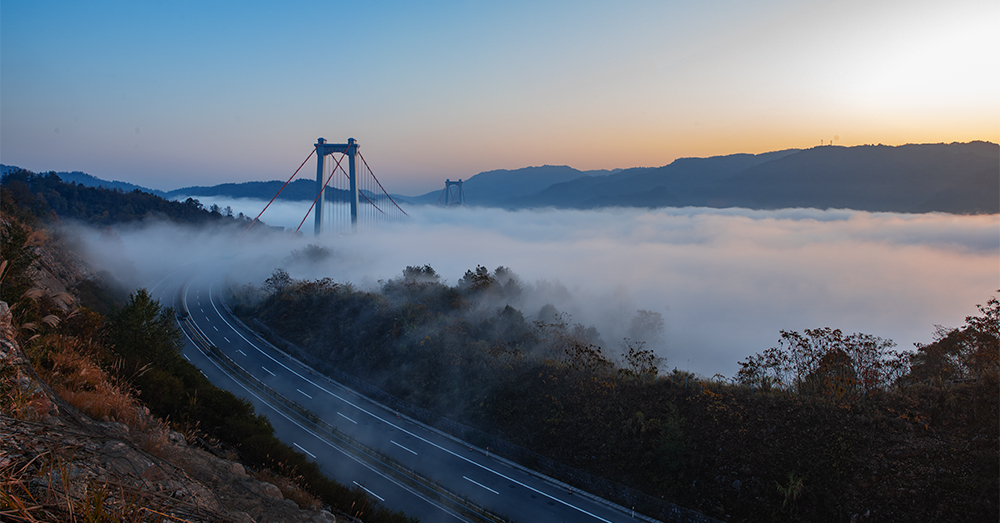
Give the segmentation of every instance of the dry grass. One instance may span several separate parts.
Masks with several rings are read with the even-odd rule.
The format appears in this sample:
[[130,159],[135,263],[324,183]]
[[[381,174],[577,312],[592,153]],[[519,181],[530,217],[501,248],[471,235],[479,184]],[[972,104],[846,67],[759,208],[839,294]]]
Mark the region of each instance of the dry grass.
[[[0,521],[105,521],[112,522],[189,521],[177,516],[191,511],[182,507],[178,510],[177,501],[145,490],[131,478],[80,474],[79,450],[39,440],[34,437],[23,437],[19,447],[6,440],[0,451]],[[170,460],[178,450],[169,440],[170,427],[160,419],[151,416],[130,387],[116,380],[96,363],[91,351],[76,338],[52,334],[36,337],[31,344],[31,360],[38,378],[48,383],[51,390],[68,403],[94,419],[122,423],[128,427],[129,437],[141,449],[153,455]],[[31,421],[41,421],[53,412],[53,405],[43,387],[27,375],[32,374],[23,360],[18,366],[6,365],[0,368],[0,404],[4,416]],[[299,486],[295,480],[266,471],[250,474],[278,487],[285,498],[294,501],[300,508],[319,509],[322,503]],[[195,425],[187,430],[192,438],[199,432]],[[47,433],[55,435],[58,431],[39,424]],[[197,516],[191,520],[205,520]]]
[[[136,522],[205,520],[204,517],[183,517],[201,512],[197,508],[144,488],[143,480],[119,475],[110,471],[97,472],[101,444],[81,443],[93,436],[37,422],[56,412],[45,388],[37,381],[18,351],[12,349],[0,364],[0,428],[3,444],[0,448],[0,521],[25,522]],[[149,416],[130,390],[117,384],[83,351],[77,339],[48,334],[35,339],[32,345],[38,376],[51,384],[52,390],[69,403],[94,418],[117,421],[127,425],[132,438],[146,451],[160,455],[170,448],[167,425]]]
[[261,471],[248,471],[251,476],[260,481],[270,483],[278,487],[284,497],[295,502],[300,509],[309,510],[319,510],[322,506],[321,501],[301,487],[295,480],[293,475],[279,475],[269,470],[265,469]]
[[34,382],[28,379],[14,366],[0,364],[0,411],[15,418],[35,421],[43,419],[51,409],[52,405],[49,399]]
[[145,414],[145,410],[130,388],[114,379],[95,362],[87,347],[76,338],[59,335],[46,335],[36,340],[32,345],[33,362],[40,377],[62,398],[94,419],[124,423],[134,432],[140,433],[156,427],[157,422]]
[[85,443],[68,443],[81,434],[65,433],[44,425],[27,423],[10,423],[0,418],[6,440],[0,459],[0,521],[33,522],[123,522],[202,521],[213,518],[187,503],[144,488],[141,481],[108,472],[97,476],[94,471],[94,451]]
[[49,336],[36,341],[36,345],[46,352],[51,367],[38,366],[39,374],[61,398],[94,419],[123,423],[128,427],[132,439],[144,450],[160,457],[168,458],[172,447],[168,438],[170,428],[164,421],[151,416],[139,400],[131,387],[115,379],[96,364],[87,347],[81,347],[81,343],[75,338],[60,336]]

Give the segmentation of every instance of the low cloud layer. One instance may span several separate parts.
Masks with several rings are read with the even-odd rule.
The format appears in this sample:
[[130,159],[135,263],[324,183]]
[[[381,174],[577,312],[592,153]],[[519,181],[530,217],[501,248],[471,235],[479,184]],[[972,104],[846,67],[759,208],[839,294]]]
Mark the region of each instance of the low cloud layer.
[[[268,243],[240,240],[231,231],[221,233],[157,226],[119,230],[109,249],[107,234],[87,234],[97,262],[112,265],[123,258],[130,261],[136,285],[151,285],[167,271],[191,260],[231,255],[218,263],[232,266],[234,280],[259,284],[276,267],[286,268],[294,278],[328,277],[369,287],[400,275],[406,265],[430,265],[452,285],[467,271],[481,264],[491,270],[501,265],[512,269],[529,288],[522,310],[530,317],[548,302],[572,316],[572,321],[596,326],[612,350],[627,333],[629,321],[639,309],[661,313],[666,324],[662,345],[655,348],[666,361],[664,371],[676,367],[708,376],[736,374],[738,360],[774,345],[781,329],[799,330],[826,326],[890,338],[906,350],[915,342],[929,342],[935,325],[957,326],[1000,288],[1000,216],[910,215],[839,210],[645,209],[507,211],[496,209],[410,208],[410,222],[351,235],[312,236],[311,221],[307,221],[308,235],[295,239],[280,234]],[[308,204],[276,203],[262,219],[273,225],[297,226]],[[305,267],[288,262],[290,252],[312,243],[325,246],[335,253],[319,266]],[[265,202],[203,199],[254,216]]]

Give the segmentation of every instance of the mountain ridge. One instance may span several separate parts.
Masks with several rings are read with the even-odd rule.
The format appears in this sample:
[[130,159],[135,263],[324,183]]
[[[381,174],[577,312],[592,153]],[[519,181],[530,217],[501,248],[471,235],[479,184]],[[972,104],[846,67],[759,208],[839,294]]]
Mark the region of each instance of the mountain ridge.
[[[724,190],[720,190],[724,198],[739,205],[766,208],[800,206],[807,201],[824,208],[847,207],[862,210],[908,212],[1000,212],[1000,146],[983,142],[971,142],[966,144],[913,144],[894,147],[877,145],[840,148],[835,146],[817,147],[749,169],[738,174]],[[954,194],[964,193],[965,202],[960,205],[926,205],[947,189]],[[763,186],[774,192],[765,197],[762,193]],[[991,199],[981,198],[992,193]]]
[[[743,153],[705,157],[681,157],[664,166],[583,171],[562,164],[484,171],[462,180],[466,205],[518,209],[547,207],[577,209],[612,207],[743,207],[762,210],[791,207],[842,208],[878,212],[944,212],[960,214],[1000,213],[1000,145],[984,141],[929,144],[836,146],[828,145],[802,149],[788,149],[757,154]],[[187,187],[164,192],[123,182],[108,182],[84,173],[57,173],[62,179],[84,185],[150,192],[167,198],[220,196],[269,200],[285,183],[278,180]],[[315,181],[302,177],[287,185],[277,199],[310,202],[315,198]],[[401,203],[434,205],[440,203],[441,189],[415,196],[393,195]]]
[[[481,172],[463,180],[463,189],[467,199],[485,201],[495,204],[501,204],[505,201],[527,196],[557,183],[562,183],[583,177],[600,177],[618,173],[622,169],[582,171],[565,165],[544,165],[524,167],[519,169],[499,169]],[[436,204],[443,190],[437,190],[407,198],[412,203]]]
[[600,180],[583,177],[551,186],[533,195],[505,203],[512,208],[552,207],[565,208],[699,206],[716,208],[739,207],[764,210],[790,207],[841,208],[878,212],[944,212],[960,214],[1000,213],[1000,146],[989,142],[975,141],[967,143],[852,146],[823,146],[800,150],[792,149],[754,155],[737,154],[704,158],[684,158],[662,167],[627,169]]

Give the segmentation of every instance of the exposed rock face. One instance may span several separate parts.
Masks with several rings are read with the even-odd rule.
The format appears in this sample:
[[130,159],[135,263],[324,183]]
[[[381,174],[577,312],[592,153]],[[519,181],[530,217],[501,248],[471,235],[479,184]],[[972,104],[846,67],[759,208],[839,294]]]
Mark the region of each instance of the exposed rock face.
[[125,424],[114,422],[96,422],[53,395],[45,384],[40,382],[15,342],[7,304],[0,302],[0,472],[0,484],[6,497],[0,499],[0,509],[9,510],[8,501],[15,498],[28,505],[34,518],[65,520],[70,512],[78,516],[94,515],[102,509],[105,513],[132,514],[143,511],[169,515],[191,521],[268,522],[272,521],[335,522],[339,518],[324,510],[300,510],[294,501],[285,499],[277,486],[252,478],[241,464],[219,458],[203,450],[188,446],[183,435],[172,431],[150,434],[133,434]]

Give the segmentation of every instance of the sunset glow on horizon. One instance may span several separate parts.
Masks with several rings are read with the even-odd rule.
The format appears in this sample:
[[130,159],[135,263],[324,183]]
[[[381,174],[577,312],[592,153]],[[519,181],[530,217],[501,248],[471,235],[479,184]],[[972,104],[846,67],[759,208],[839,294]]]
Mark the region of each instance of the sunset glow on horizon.
[[771,0],[759,2],[578,2],[504,3],[449,2],[420,7],[401,2],[362,4],[182,2],[156,6],[119,2],[5,2],[0,9],[0,162],[37,171],[76,171],[165,190],[186,186],[287,178],[319,137],[338,143],[356,137],[371,167],[392,193],[417,194],[437,189],[445,178],[465,178],[486,170],[565,164],[581,170],[662,166],[678,158],[762,152],[827,144],[842,145],[1000,141],[1000,5],[994,1],[841,3]]

